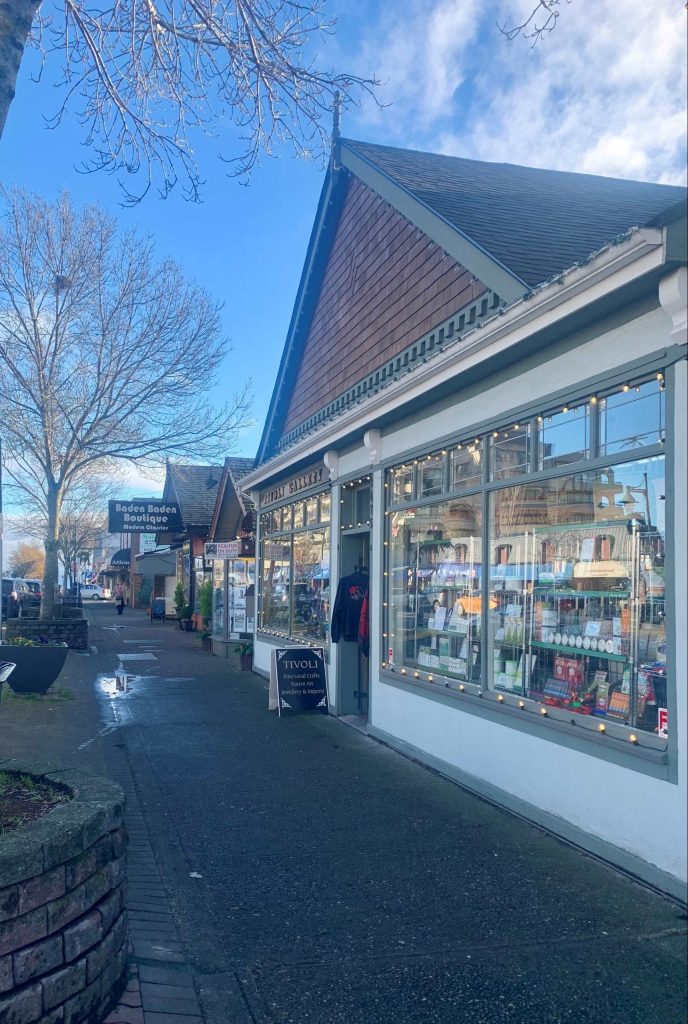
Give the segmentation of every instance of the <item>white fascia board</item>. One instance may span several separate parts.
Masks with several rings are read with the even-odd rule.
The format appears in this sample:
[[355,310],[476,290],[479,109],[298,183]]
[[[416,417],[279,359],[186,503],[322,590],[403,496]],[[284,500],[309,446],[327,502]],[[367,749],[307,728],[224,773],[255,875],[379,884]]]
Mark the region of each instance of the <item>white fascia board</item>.
[[663,228],[645,228],[637,230],[624,242],[606,249],[586,264],[563,273],[560,278],[509,307],[421,366],[325,425],[317,433],[308,435],[300,442],[247,475],[242,479],[247,488],[260,488],[262,483],[288,471],[295,462],[333,448],[353,430],[360,429],[374,417],[381,416],[423,396],[437,384],[503,352],[526,338],[575,314],[587,306],[661,267],[665,261]]

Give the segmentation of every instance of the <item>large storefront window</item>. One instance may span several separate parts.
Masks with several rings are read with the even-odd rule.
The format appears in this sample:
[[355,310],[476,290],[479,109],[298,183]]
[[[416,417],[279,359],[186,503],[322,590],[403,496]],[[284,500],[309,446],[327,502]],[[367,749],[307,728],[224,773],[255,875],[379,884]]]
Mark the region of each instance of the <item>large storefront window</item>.
[[465,498],[407,509],[394,513],[390,518],[388,570],[388,629],[385,636],[388,661],[405,672],[422,668],[440,670],[452,681],[480,680],[481,596],[481,504],[479,494]]
[[665,626],[665,406],[663,373],[490,429],[480,436],[412,459],[387,471],[382,666],[406,677],[473,693],[547,716],[559,708],[573,721],[604,732],[612,723],[626,727],[631,744],[642,734],[667,738],[667,640]]
[[490,496],[490,625],[491,655],[487,683],[496,690],[534,698],[547,706],[564,707],[577,714],[610,718],[653,733],[658,727],[658,707],[666,708],[666,641],[664,621],[664,457],[657,457],[603,469],[495,491]]
[[330,604],[329,568],[330,564],[330,493],[312,496],[261,516],[261,583],[259,628],[276,635],[318,641],[325,641],[329,634]]
[[225,621],[224,580],[224,561],[215,561],[213,564],[212,576],[213,582],[213,610],[212,629],[213,635],[222,638],[224,635]]

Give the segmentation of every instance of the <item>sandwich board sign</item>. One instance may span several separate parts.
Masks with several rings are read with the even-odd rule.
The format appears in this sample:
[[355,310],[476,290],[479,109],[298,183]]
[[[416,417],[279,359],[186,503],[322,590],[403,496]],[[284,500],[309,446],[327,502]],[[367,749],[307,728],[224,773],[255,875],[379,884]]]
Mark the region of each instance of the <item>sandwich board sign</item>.
[[269,700],[269,710],[277,709],[279,716],[303,713],[312,711],[329,714],[325,657],[323,648],[299,647],[275,649],[272,654]]

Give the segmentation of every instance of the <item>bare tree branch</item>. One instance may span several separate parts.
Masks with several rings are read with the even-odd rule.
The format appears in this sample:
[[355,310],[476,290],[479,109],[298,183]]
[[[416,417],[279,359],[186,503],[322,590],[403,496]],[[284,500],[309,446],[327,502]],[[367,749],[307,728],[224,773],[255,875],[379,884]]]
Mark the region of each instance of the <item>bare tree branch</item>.
[[[521,23],[511,27],[497,24],[500,31],[510,42],[520,35],[527,39],[532,40],[532,46],[554,31],[561,13],[559,8],[561,0],[538,0],[530,15]],[[573,0],[566,0],[570,4]]]
[[61,523],[69,511],[70,495],[77,494],[88,478],[125,461],[159,466],[168,457],[221,459],[235,448],[239,430],[249,422],[250,390],[246,383],[220,409],[210,406],[205,397],[228,350],[220,325],[220,308],[202,288],[187,280],[173,260],[155,263],[152,242],[131,232],[119,238],[112,218],[96,206],[76,212],[65,194],[52,204],[20,190],[1,193],[8,209],[0,230],[0,403],[7,474],[46,519],[46,575],[44,593],[51,602],[56,575]]
[[[120,180],[126,203],[137,203],[155,182],[163,197],[183,178],[185,195],[197,200],[202,182],[190,139],[197,132],[214,137],[229,126],[239,129],[238,152],[223,157],[232,176],[247,178],[262,153],[269,154],[276,142],[285,143],[299,156],[325,157],[329,152],[333,106],[338,91],[349,104],[366,94],[374,95],[376,80],[320,70],[311,56],[319,38],[333,32],[335,23],[324,15],[325,0],[105,0],[99,5],[87,0],[51,0],[43,0],[35,22],[34,38],[42,50],[44,63],[56,54],[62,61],[63,102],[48,124],[56,128],[68,113],[77,115],[92,155],[81,169],[143,175],[144,185],[137,193]],[[6,26],[0,18],[0,134],[3,116],[3,55],[12,30],[16,37],[15,19],[8,13]],[[18,7],[29,9],[29,24],[39,0],[17,0]],[[23,12],[21,47],[25,44],[27,11]],[[11,88],[5,98],[5,112],[14,93]]]

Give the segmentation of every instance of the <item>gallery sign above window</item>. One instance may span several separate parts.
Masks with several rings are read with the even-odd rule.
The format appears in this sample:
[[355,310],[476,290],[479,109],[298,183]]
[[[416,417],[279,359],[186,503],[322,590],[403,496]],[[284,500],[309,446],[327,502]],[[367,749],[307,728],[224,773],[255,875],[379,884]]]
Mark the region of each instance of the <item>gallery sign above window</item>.
[[309,489],[325,483],[328,479],[325,467],[322,463],[309,468],[294,476],[283,481],[262,493],[260,499],[260,508],[288,500]]

